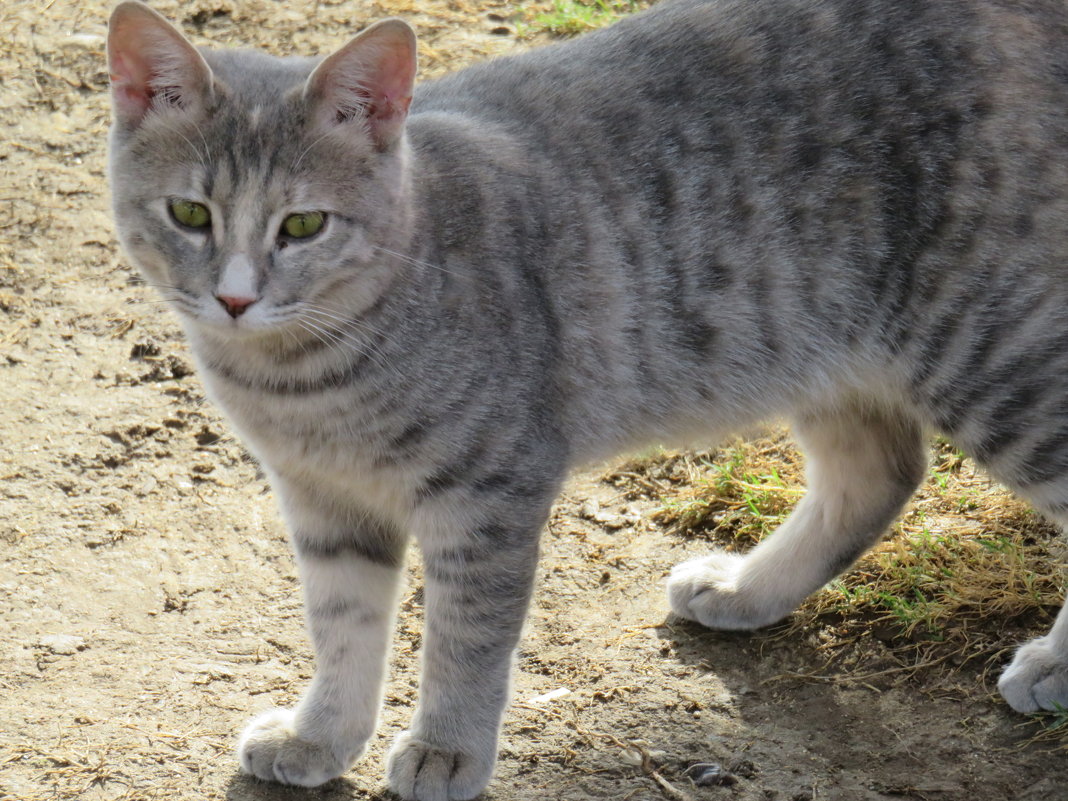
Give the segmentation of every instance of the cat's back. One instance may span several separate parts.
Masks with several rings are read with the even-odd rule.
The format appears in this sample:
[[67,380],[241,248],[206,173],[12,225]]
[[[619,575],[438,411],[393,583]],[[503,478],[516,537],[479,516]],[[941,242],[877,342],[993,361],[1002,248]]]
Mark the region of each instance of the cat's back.
[[869,100],[889,88],[878,85],[885,81],[911,82],[939,76],[947,95],[955,85],[952,74],[983,59],[981,51],[991,45],[981,33],[984,14],[991,10],[985,0],[669,0],[593,34],[476,66],[419,86],[414,111],[458,111],[500,121],[572,126],[612,108],[632,108],[632,117],[613,120],[634,127],[642,122],[642,108],[674,109],[680,117],[688,116],[687,107],[700,108],[703,116],[732,109],[759,116],[764,106],[783,112],[812,99],[812,87],[820,87],[825,95],[865,95]]
[[[977,364],[938,345],[953,330],[968,344],[968,303],[996,296],[1005,330],[1021,326],[1036,298],[1068,298],[1063,269],[1068,251],[1068,8],[1058,0],[670,0],[584,38],[476,66],[418,88],[409,130],[415,150],[467,171],[485,194],[494,181],[507,184],[509,162],[525,182],[539,181],[544,199],[520,214],[503,204],[466,222],[485,252],[497,253],[512,234],[538,235],[536,272],[556,306],[565,351],[572,340],[577,358],[627,342],[633,369],[599,381],[618,399],[634,376],[646,377],[645,409],[680,405],[677,397],[654,403],[712,358],[718,398],[770,398],[769,409],[810,377],[862,362],[884,372],[890,359],[924,401]],[[754,368],[734,387],[729,355],[741,353]],[[946,376],[928,387],[929,363],[947,359]],[[1062,328],[1059,316],[1035,334],[1039,339]],[[455,208],[455,194],[440,193],[442,210]]]
[[[913,173],[935,173],[960,154],[965,139],[985,139],[994,151],[1021,118],[1055,130],[1068,107],[1068,5],[1056,0],[937,0],[668,0],[612,26],[577,39],[481,64],[418,86],[413,106],[412,134],[415,141],[434,140],[442,112],[509,132],[535,153],[557,160],[626,162],[667,154],[680,164],[689,154],[723,163],[739,154],[755,162],[743,165],[786,183],[820,172],[830,176],[903,158]],[[1057,146],[1047,129],[1039,146]]]

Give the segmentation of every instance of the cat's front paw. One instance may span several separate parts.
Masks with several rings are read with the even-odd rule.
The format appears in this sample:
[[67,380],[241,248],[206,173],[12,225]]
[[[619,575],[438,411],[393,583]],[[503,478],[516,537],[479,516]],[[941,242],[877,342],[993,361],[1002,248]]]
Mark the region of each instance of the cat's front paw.
[[707,627],[722,630],[751,630],[775,623],[791,611],[789,605],[784,609],[771,593],[754,592],[753,588],[745,586],[741,579],[746,560],[745,556],[723,552],[716,552],[707,556],[691,560],[676,566],[668,577],[667,586],[671,608],[678,616],[698,622]]
[[1040,637],[1022,646],[1000,678],[998,684],[999,692],[1012,708],[1021,713],[1033,713],[1045,710],[1054,711],[1068,708],[1068,655],[1055,651],[1048,637]]
[[418,740],[409,732],[402,732],[395,740],[388,758],[387,774],[391,789],[405,801],[467,801],[476,797],[488,785],[496,759],[495,748],[489,753],[478,754],[456,749],[436,747]]
[[300,738],[296,730],[294,710],[273,709],[255,718],[243,732],[239,742],[238,751],[242,771],[265,780],[306,787],[315,787],[344,773],[357,757],[339,758],[331,747]]

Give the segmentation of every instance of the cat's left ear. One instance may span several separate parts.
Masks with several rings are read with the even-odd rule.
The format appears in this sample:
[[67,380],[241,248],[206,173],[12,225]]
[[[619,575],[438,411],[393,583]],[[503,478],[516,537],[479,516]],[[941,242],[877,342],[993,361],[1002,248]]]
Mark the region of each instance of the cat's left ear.
[[200,110],[211,103],[213,92],[213,75],[205,60],[187,39],[161,15],[142,3],[129,1],[118,4],[110,17],[107,46],[114,113],[118,121],[129,128],[136,128],[151,111],[164,111],[169,109]]
[[308,79],[304,92],[316,123],[324,128],[355,122],[366,123],[378,150],[387,150],[400,138],[411,101],[417,65],[417,42],[412,28],[403,20],[392,18],[378,22],[362,32],[342,48],[321,62]]

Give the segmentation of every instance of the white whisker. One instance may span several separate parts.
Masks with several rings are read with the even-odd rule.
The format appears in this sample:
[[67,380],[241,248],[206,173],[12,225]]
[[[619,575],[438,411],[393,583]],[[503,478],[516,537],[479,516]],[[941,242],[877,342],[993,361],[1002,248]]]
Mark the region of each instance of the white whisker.
[[422,267],[434,270],[460,278],[468,278],[466,276],[435,264],[421,260],[415,258],[389,249],[373,245],[373,249],[378,252],[394,257],[413,266]]
[[328,131],[309,144],[301,154],[291,169],[291,172],[295,174],[303,160],[311,150],[328,136],[330,132]]
[[[359,340],[348,334],[320,320],[312,320],[303,315],[297,322],[308,331],[308,325],[322,336],[316,336],[323,343],[329,345],[339,353],[343,353],[342,348],[370,359],[380,368],[399,375],[400,371],[396,369],[372,343]],[[308,309],[308,313],[314,313],[313,309]]]
[[341,310],[333,309],[308,302],[304,302],[303,307],[308,311],[341,323],[343,327],[355,327],[377,336],[388,338],[387,333],[367,322],[354,317],[341,315],[336,313]]
[[[176,126],[170,125],[163,126],[170,132],[177,135],[186,143],[196,156],[197,160],[202,167],[207,168],[209,164],[209,160],[206,153],[202,153],[193,143],[190,139],[181,132]],[[207,144],[205,140],[205,148]],[[201,137],[203,140],[203,133]]]

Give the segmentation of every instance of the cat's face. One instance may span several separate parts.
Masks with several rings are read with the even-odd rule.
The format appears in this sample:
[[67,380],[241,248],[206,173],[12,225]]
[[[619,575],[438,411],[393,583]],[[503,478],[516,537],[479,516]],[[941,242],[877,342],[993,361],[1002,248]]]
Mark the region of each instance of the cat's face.
[[261,54],[236,52],[199,53],[169,24],[139,3],[123,3],[112,18],[109,42],[115,121],[111,132],[110,173],[118,229],[124,248],[149,280],[191,324],[228,336],[252,336],[292,328],[312,330],[338,312],[340,298],[348,315],[372,305],[390,282],[380,256],[404,226],[406,150],[402,133],[414,75],[414,39],[409,28],[395,21],[372,28],[318,66],[306,59],[275,59]]

